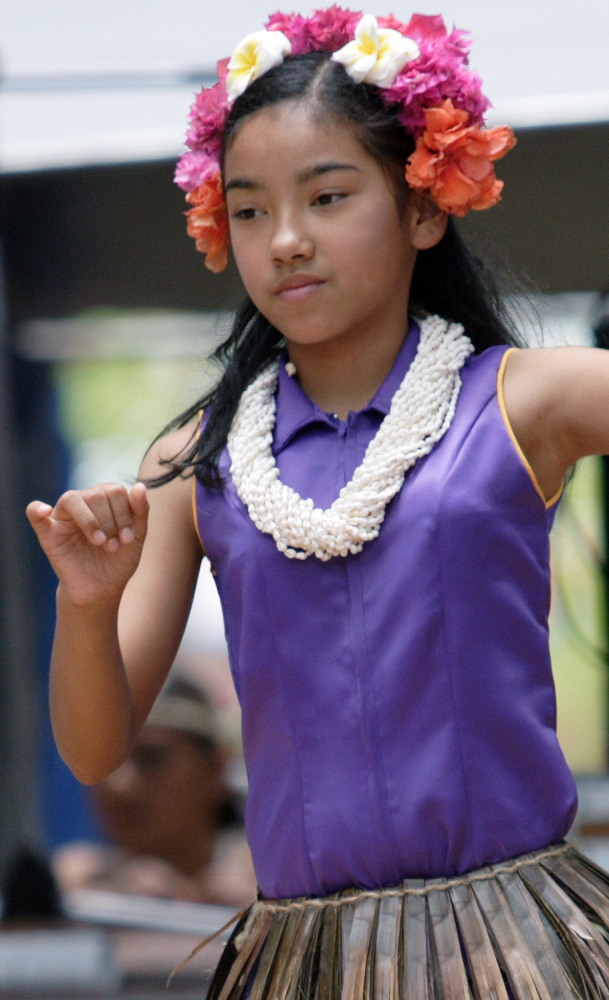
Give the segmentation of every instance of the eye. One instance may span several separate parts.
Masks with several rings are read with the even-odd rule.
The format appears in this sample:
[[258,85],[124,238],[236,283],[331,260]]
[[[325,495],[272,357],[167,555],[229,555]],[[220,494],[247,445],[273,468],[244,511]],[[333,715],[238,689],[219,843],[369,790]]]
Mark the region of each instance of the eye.
[[243,221],[247,221],[255,219],[263,214],[261,210],[251,207],[248,207],[236,210],[232,214],[232,218]]
[[334,204],[347,196],[341,192],[324,192],[315,197],[314,204],[325,206]]

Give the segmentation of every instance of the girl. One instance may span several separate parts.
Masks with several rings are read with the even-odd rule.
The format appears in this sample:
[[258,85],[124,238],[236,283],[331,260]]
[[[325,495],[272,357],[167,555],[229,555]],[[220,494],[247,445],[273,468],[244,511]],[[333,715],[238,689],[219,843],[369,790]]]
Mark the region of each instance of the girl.
[[225,370],[214,393],[191,408],[151,448],[133,488],[108,483],[63,495],[54,507],[34,501],[27,515],[60,579],[50,701],[56,737],[64,758],[84,782],[98,782],[123,762],[158,693],[181,640],[203,552],[210,559],[222,599],[232,666],[241,702],[250,791],[247,822],[261,896],[240,924],[210,991],[213,997],[527,998],[607,997],[609,990],[609,880],[563,841],[577,807],[574,784],[558,745],[547,637],[549,528],[567,471],[580,456],[609,451],[609,357],[591,349],[518,350],[490,273],[466,251],[451,216],[495,205],[502,191],[492,166],[515,142],[509,128],[483,129],[487,101],[469,65],[463,32],[447,31],[440,17],[375,18],[334,7],[307,17],[276,14],[219,66],[219,83],[198,95],[177,180],[189,192],[189,229],[215,272],[226,266],[228,238],[249,297],[220,353]]

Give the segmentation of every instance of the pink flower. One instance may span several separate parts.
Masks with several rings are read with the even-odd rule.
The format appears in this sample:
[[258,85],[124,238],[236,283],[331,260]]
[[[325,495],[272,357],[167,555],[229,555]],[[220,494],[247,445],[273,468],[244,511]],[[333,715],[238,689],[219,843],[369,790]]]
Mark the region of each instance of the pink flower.
[[190,124],[187,134],[187,145],[193,148],[207,146],[219,152],[221,148],[224,130],[229,110],[229,102],[223,78],[212,87],[201,90],[197,95],[190,111]]
[[225,81],[228,74],[228,65],[230,61],[230,57],[225,57],[217,62],[217,71],[218,77],[220,81]]
[[377,20],[379,28],[385,28],[395,30],[403,35],[407,36],[407,27],[406,23],[398,19],[392,14],[385,16],[379,16]]
[[362,16],[361,12],[354,12],[335,5],[327,9],[321,9],[314,11],[307,23],[307,34],[309,41],[310,51],[318,51],[335,52],[353,39],[356,27]]
[[353,38],[356,25],[362,15],[335,5],[327,9],[318,9],[308,18],[295,14],[274,13],[268,20],[266,26],[270,30],[280,30],[291,40],[293,55],[316,51],[335,52]]
[[306,20],[302,15],[296,14],[285,14],[279,11],[270,16],[266,24],[267,30],[280,31],[287,36],[292,45],[292,51],[293,55],[299,55],[311,50],[308,47],[308,39],[306,29]]
[[425,112],[427,108],[440,106],[444,100],[449,99],[457,106],[468,113],[472,123],[482,124],[484,113],[491,104],[482,92],[480,79],[468,66],[469,44],[465,32],[455,29],[448,35],[442,18],[415,15],[406,27],[412,38],[418,43],[420,50],[419,58],[406,65],[404,69],[396,78],[392,86],[383,91],[383,97],[388,103],[400,105],[400,119],[408,130],[416,136],[422,134],[426,126]]
[[191,191],[199,187],[219,173],[220,169],[219,159],[208,155],[205,151],[198,150],[193,151],[186,151],[179,159],[174,176],[175,183],[184,190]]
[[228,215],[221,177],[219,173],[199,187],[187,194],[187,201],[194,207],[186,212],[188,223],[187,227],[188,235],[195,238],[197,250],[206,254],[205,266],[214,273],[221,273],[228,265],[228,248],[230,243],[228,219]]
[[[436,15],[414,14],[408,24],[404,26],[404,33],[420,42],[426,39],[430,40],[439,38],[447,35],[447,31],[444,20],[441,15]],[[403,30],[399,28],[396,30]]]

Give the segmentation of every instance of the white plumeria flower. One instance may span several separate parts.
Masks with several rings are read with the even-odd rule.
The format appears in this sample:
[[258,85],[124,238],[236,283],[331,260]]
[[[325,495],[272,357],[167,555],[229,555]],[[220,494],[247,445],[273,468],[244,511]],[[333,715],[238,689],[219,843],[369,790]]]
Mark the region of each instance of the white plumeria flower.
[[250,83],[275,66],[283,62],[284,58],[291,53],[292,49],[291,43],[285,34],[279,31],[260,30],[246,36],[235,49],[228,64],[228,74],[226,80],[226,86],[228,97],[232,101],[246,90]]
[[348,74],[357,82],[365,82],[384,88],[390,87],[398,74],[405,65],[419,56],[420,51],[416,42],[393,29],[379,28],[377,20],[373,15],[363,15],[355,30],[355,39],[333,54],[331,58],[344,66]]

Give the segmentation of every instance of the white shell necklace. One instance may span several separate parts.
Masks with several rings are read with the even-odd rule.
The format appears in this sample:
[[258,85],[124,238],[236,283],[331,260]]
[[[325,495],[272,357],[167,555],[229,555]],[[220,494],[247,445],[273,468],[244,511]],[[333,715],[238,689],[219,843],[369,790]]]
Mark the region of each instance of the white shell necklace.
[[390,409],[352,477],[329,508],[319,508],[281,481],[272,450],[276,408],[275,395],[279,366],[277,360],[265,368],[243,392],[228,438],[232,477],[240,497],[258,529],[274,538],[278,549],[290,558],[305,559],[312,555],[323,561],[360,552],[366,542],[378,536],[389,503],[401,488],[407,470],[421,457],[427,455],[448,429],[453,418],[461,385],[460,369],[474,348],[461,325],[432,316],[420,321],[420,339],[415,358],[393,398]]

